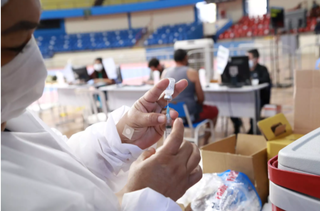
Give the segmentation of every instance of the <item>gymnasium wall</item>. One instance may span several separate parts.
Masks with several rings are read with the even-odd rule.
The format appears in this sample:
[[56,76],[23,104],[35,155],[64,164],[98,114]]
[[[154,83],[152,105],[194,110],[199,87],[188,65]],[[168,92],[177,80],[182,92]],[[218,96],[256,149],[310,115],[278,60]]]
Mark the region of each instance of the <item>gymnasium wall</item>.
[[106,58],[112,57],[117,64],[134,63],[144,62],[146,59],[146,49],[142,48],[136,48],[132,49],[114,49],[95,51],[74,52],[64,53],[58,53],[54,55],[54,57],[45,60],[46,67],[49,69],[62,68],[68,63],[71,62],[73,65],[78,66],[88,65],[93,64],[94,60],[99,57]]
[[173,24],[184,23],[193,22],[195,21],[194,8],[193,6],[183,6],[185,7],[167,8],[169,9],[154,10],[139,12],[137,12],[131,13],[131,23],[133,28],[150,26],[149,27],[150,30],[153,30],[163,25]]
[[218,14],[219,16],[222,10],[223,12],[223,9],[226,13],[226,18],[230,19],[234,22],[237,22],[243,15],[243,0],[237,0],[233,1],[224,3],[219,3],[217,9],[218,7]]
[[94,16],[90,16],[86,18],[83,17],[79,18],[69,18],[65,19],[65,28],[67,33],[73,33],[92,32],[114,30],[124,29],[128,29],[131,21],[131,27],[134,28],[149,27],[150,30],[153,30],[161,26],[169,24],[174,24],[194,22],[195,21],[194,8],[193,6],[182,6],[184,7],[179,7],[164,9],[154,10],[139,12],[135,12],[130,14],[130,18],[127,13],[110,15]]
[[313,0],[269,0],[269,5],[272,6],[282,7],[286,9],[291,9],[295,7],[300,3],[306,2],[306,4],[303,4],[304,9],[305,8],[307,7],[309,10],[312,6],[312,4]]
[[129,27],[127,14],[113,14],[115,15],[94,16],[90,16],[87,18],[69,18],[65,19],[65,28],[67,33],[80,33],[93,32],[106,31],[124,29],[128,29]]

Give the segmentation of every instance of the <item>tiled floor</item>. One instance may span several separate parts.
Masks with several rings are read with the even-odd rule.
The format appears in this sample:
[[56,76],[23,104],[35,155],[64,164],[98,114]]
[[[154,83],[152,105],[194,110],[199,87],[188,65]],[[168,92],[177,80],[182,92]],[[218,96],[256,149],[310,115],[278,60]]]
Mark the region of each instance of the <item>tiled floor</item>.
[[[59,112],[57,108],[55,108],[43,111],[43,112],[40,116],[44,121],[52,127],[54,127],[67,136],[70,137],[71,135],[84,129],[84,126],[81,114],[81,111],[75,111],[71,107],[67,109],[67,113],[72,113],[67,117],[59,117]],[[288,119],[290,123],[293,123],[293,87],[289,88],[273,88],[272,93],[271,104],[277,104],[282,105],[282,111]],[[229,119],[227,132],[225,130],[225,124],[223,128],[223,122],[222,118],[219,118],[215,129],[216,133],[215,134],[215,141],[222,139],[227,134],[227,137],[233,133],[233,128],[232,123]],[[249,123],[249,119],[244,118],[243,120],[245,129],[249,130],[250,126]],[[59,122],[66,122],[60,125]],[[188,131],[185,132],[188,133]]]

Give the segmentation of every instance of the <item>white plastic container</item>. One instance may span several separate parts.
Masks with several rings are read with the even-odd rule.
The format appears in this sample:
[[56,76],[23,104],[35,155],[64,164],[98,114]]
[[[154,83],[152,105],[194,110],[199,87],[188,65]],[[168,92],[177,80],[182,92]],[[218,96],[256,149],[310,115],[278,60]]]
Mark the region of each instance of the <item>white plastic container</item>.
[[252,85],[255,86],[259,85],[259,79],[252,79],[251,82]]
[[[297,140],[279,151],[278,158],[278,168],[284,170],[293,171],[307,174],[320,175],[320,127]],[[319,209],[320,211],[320,206]]]
[[280,208],[287,211],[319,211],[320,205],[320,200],[295,192],[277,185],[270,181],[270,195],[269,195],[271,203],[278,208]]

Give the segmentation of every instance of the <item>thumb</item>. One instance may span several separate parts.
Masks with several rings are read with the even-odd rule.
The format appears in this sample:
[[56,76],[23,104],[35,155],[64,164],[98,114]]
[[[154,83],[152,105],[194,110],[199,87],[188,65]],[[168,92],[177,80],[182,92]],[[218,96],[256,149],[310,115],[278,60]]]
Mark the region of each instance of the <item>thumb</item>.
[[140,155],[139,159],[142,161],[148,158],[152,155],[156,153],[154,152],[156,152],[154,148],[150,147],[152,148],[150,148],[146,150]]
[[174,121],[174,122],[171,134],[168,137],[165,141],[162,150],[164,150],[164,151],[174,155],[178,153],[181,145],[183,141],[184,131],[184,127],[183,122],[181,118],[179,118]]
[[142,127],[150,127],[165,124],[166,120],[166,116],[164,114],[154,113],[141,113],[137,119],[136,120],[137,124],[141,126]]

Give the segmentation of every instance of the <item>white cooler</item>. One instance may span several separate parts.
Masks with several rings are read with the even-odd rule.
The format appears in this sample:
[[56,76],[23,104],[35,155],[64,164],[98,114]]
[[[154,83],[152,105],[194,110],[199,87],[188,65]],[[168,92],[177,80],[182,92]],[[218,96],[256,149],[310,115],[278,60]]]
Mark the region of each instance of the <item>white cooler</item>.
[[278,168],[284,170],[299,172],[307,174],[320,175],[320,127],[297,140],[279,151],[278,158]]
[[306,210],[311,211],[320,211],[320,127],[304,136],[282,149],[277,156],[269,160],[268,165],[268,170],[270,182],[270,200],[272,204],[273,211],[283,210],[294,211]]

